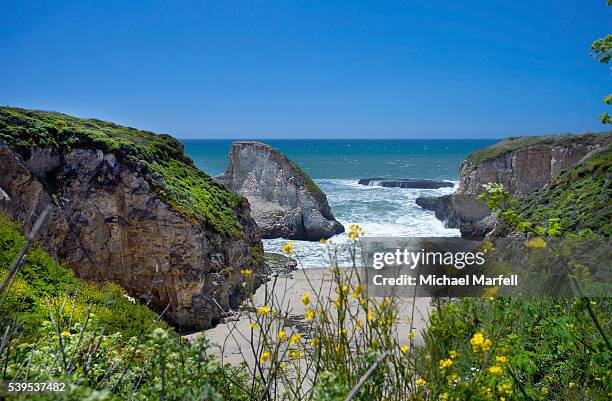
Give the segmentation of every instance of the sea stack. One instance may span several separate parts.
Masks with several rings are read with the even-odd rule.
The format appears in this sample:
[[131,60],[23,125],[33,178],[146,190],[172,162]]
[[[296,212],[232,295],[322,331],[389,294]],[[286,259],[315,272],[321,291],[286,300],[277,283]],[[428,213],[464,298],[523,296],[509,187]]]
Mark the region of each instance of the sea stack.
[[263,238],[282,238],[304,240],[317,240],[330,237],[344,231],[344,228],[333,216],[325,195],[306,173],[296,164],[279,151],[268,145],[261,142],[239,141],[232,144],[229,157],[229,164],[225,172],[216,178],[225,184],[233,191],[244,196],[249,200],[252,215],[260,229]]

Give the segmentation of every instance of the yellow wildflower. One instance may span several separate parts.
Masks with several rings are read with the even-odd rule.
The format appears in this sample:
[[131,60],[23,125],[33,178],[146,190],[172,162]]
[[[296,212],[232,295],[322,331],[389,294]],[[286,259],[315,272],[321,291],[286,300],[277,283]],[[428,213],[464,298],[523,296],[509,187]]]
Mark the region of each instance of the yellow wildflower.
[[291,337],[290,341],[290,345],[292,345],[292,346],[299,342],[301,338],[301,334],[299,333],[294,333]]
[[441,401],[447,401],[449,400],[449,396],[448,393],[444,392],[440,398]]
[[400,351],[403,353],[405,353],[409,351],[410,350],[410,346],[409,345],[405,345],[401,347],[400,346]]
[[250,328],[253,329],[255,329],[257,327],[257,323],[254,322],[250,324]]
[[445,369],[449,367],[453,364],[453,361],[450,359],[444,359],[439,361],[439,365],[440,369]]
[[591,302],[590,300],[590,304],[592,305],[596,305],[597,303],[597,302],[592,300]]
[[264,363],[271,358],[271,353],[267,351],[263,353],[262,354],[259,359],[261,363]]
[[361,285],[357,285],[354,289],[352,295],[354,299],[358,299],[361,295],[363,291],[363,286]]
[[354,239],[358,238],[358,233],[354,231],[350,231],[352,232],[349,232],[348,236],[350,239]]
[[68,331],[64,331],[61,333],[61,337],[69,337],[71,335]]
[[299,350],[291,350],[289,354],[292,359],[298,359],[302,357],[302,352]]
[[357,225],[353,224],[352,223],[349,227],[349,231],[355,231],[357,229]]
[[282,252],[288,255],[292,254],[294,252],[293,247],[295,246],[295,242],[291,241],[292,242],[289,242],[282,247]]
[[569,381],[568,386],[570,389],[575,387],[575,383],[574,382],[570,382]]
[[286,332],[284,331],[279,331],[277,334],[277,339],[282,340],[286,339],[287,337]]
[[505,383],[498,385],[498,391],[503,394],[508,394],[508,395],[512,394],[512,383]]
[[408,339],[412,339],[416,337],[416,332],[412,332],[412,330],[408,335]]
[[253,273],[254,272],[250,269],[245,269],[241,270],[241,275],[242,273],[243,277],[247,279],[251,277]]
[[488,370],[491,374],[496,375],[501,375],[502,373],[502,368],[499,366],[493,366],[488,369]]
[[542,387],[540,390],[542,394],[548,394],[549,392],[548,388],[546,387]]
[[416,384],[419,386],[424,385],[427,383],[424,379],[420,378],[416,380]]
[[338,335],[341,336],[346,336],[348,332],[346,328],[342,328],[344,329],[339,329],[338,331]]
[[257,309],[258,314],[262,315],[266,315],[270,312],[271,308],[269,306],[265,305]]
[[335,289],[337,294],[338,294],[341,296],[348,293],[348,289],[349,289],[348,285],[342,285]]
[[314,319],[315,315],[315,313],[313,309],[309,307],[310,308],[307,308],[305,319],[307,321]]
[[282,362],[279,364],[279,368],[282,369],[286,368],[285,367],[285,363],[283,362]]
[[363,325],[364,321],[360,319],[356,321],[355,326],[356,329],[360,329]]
[[310,346],[317,346],[320,342],[321,341],[317,338],[313,338],[310,342]]
[[474,336],[470,339],[470,343],[474,352],[482,351],[486,351],[487,350],[491,347],[492,343],[493,342],[489,339],[485,339],[484,335],[480,332],[478,332],[474,334]]
[[371,310],[369,310],[367,314],[367,320],[370,321],[374,321],[372,320],[376,319],[376,314]]
[[323,238],[319,240],[320,244],[327,244],[328,241],[325,239]]
[[457,351],[451,350],[449,353],[450,358],[455,359],[453,358],[457,357],[458,353]]
[[311,304],[310,303],[310,295],[307,291],[306,293],[304,293],[301,299],[302,303],[305,305]]
[[503,364],[507,362],[508,360],[509,359],[505,356],[501,355],[502,356],[496,356],[496,362],[500,364]]

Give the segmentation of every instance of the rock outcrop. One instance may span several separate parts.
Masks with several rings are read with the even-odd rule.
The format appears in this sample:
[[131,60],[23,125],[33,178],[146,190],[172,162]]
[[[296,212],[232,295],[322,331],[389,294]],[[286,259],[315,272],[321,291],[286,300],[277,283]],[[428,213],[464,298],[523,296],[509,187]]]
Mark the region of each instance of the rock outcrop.
[[229,156],[229,164],[225,172],[215,178],[225,184],[233,191],[248,198],[251,206],[251,214],[257,223],[264,238],[282,238],[306,240],[317,240],[330,237],[344,231],[343,227],[333,216],[325,195],[309,177],[298,166],[279,151],[266,144],[255,142],[238,141],[233,144]]
[[575,164],[591,152],[612,143],[612,133],[597,134],[509,138],[470,155],[461,165],[460,182],[457,191],[451,195],[435,198],[417,198],[416,203],[422,207],[436,212],[436,217],[444,222],[448,228],[459,228],[463,237],[470,238],[482,238],[495,227],[495,220],[482,201],[475,199],[483,190],[482,185],[491,182],[501,183],[514,197],[521,197],[544,185],[563,170]]
[[454,185],[452,182],[440,180],[414,179],[396,179],[374,178],[366,178],[358,180],[358,184],[363,185],[370,186],[393,187],[423,189],[437,189],[445,187],[453,187]]
[[[164,318],[180,330],[195,330],[207,328],[216,323],[229,308],[236,305],[243,295],[243,276],[240,269],[252,269],[256,275],[263,270],[263,251],[258,228],[249,213],[248,201],[231,193],[195,167],[182,151],[182,145],[174,139],[95,120],[82,120],[66,115],[0,107],[0,185],[11,200],[0,202],[0,208],[29,225],[49,205],[53,210],[40,239],[41,245],[52,255],[70,267],[79,277],[93,281],[112,281],[126,289],[131,296],[150,301],[150,306],[159,311],[167,309]],[[27,135],[33,140],[21,141]]]

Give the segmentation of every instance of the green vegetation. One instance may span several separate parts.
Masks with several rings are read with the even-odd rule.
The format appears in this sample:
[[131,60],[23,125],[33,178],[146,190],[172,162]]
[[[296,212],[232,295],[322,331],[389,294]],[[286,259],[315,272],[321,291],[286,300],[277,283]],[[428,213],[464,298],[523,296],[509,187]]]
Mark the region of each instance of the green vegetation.
[[[563,232],[587,232],[608,237],[612,235],[612,183],[610,179],[612,172],[612,149],[608,148],[593,155],[581,163],[562,172],[552,182],[541,189],[535,190],[513,204],[512,210],[520,215],[522,219],[544,227],[549,227],[551,221],[559,227]],[[506,220],[501,221],[499,235],[504,235],[514,228],[515,222]]]
[[203,222],[222,235],[227,236],[240,236],[243,230],[233,210],[243,202],[241,197],[229,191],[195,166],[189,157],[184,154],[182,143],[167,135],[160,135],[94,119],[82,119],[64,114],[5,107],[0,107],[0,139],[13,147],[27,159],[34,147],[49,147],[63,153],[76,148],[94,149],[115,154],[119,160],[140,170],[149,181],[154,189],[173,209],[195,222]]
[[[18,318],[22,335],[27,340],[37,336],[42,323],[49,319],[49,306],[54,314],[58,315],[59,310],[75,301],[72,316],[63,316],[75,322],[84,321],[90,302],[92,306],[93,320],[111,332],[119,331],[128,336],[133,336],[140,331],[142,322],[153,322],[158,320],[156,314],[140,303],[131,303],[126,297],[126,292],[120,287],[112,283],[94,284],[77,278],[71,270],[58,263],[39,247],[35,246],[28,254],[1,309],[7,312],[10,319]],[[19,225],[0,212],[0,277],[4,278],[21,247],[25,241],[25,237],[21,234]],[[158,322],[153,327],[167,327],[163,322]],[[76,290],[77,296],[73,297]]]
[[491,160],[514,151],[536,145],[542,145],[565,146],[573,144],[608,144],[612,143],[612,132],[607,132],[598,134],[591,133],[580,135],[562,135],[540,136],[510,137],[483,149],[470,154],[466,160],[469,165],[474,166],[481,162]]
[[290,160],[289,159],[289,164],[296,170],[304,182],[308,190],[315,194],[324,194],[321,190],[316,184],[310,177],[307,173],[302,170],[296,163]]
[[[604,37],[599,39],[592,43],[591,48],[591,53],[594,58],[603,64],[609,64],[612,57],[612,34],[609,34]],[[612,116],[605,112],[600,115],[600,121],[604,124],[612,124]],[[612,105],[612,94],[607,94],[603,99],[603,103],[608,105]],[[612,6],[612,0],[608,0],[607,3],[608,6]]]

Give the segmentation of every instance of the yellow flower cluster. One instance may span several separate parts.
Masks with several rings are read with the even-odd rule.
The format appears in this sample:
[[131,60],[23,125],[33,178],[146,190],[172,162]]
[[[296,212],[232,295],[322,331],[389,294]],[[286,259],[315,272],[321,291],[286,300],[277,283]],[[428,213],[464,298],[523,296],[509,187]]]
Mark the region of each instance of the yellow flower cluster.
[[357,225],[353,224],[349,226],[349,232],[348,234],[349,238],[353,239],[357,239],[360,235],[363,235],[363,228]]
[[493,374],[494,375],[501,375],[503,370],[502,369],[500,366],[494,365],[496,366],[492,366],[488,369],[489,373]]
[[245,279],[248,279],[252,277],[253,271],[250,269],[245,269],[241,270],[241,273]]
[[262,315],[263,316],[267,315],[270,312],[271,308],[267,305],[265,305],[257,309],[258,314]]
[[477,352],[482,351],[482,352],[486,351],[492,346],[492,342],[490,339],[486,339],[482,333],[478,332],[474,334],[474,336],[470,339],[470,343],[474,352]]
[[453,361],[451,359],[447,358],[448,359],[443,359],[439,361],[439,365],[440,369],[445,369],[449,367],[453,364]]
[[259,359],[261,363],[264,363],[271,358],[271,353],[267,351],[263,353],[262,353]]
[[291,255],[294,251],[295,242],[291,241],[292,242],[289,242],[282,247],[282,252],[288,255]]
[[292,345],[292,346],[297,344],[300,342],[301,338],[302,337],[300,333],[294,333],[291,337],[290,341],[290,345]]
[[504,383],[497,386],[498,390],[501,394],[505,394],[510,395],[512,394],[512,383],[508,383]]
[[305,305],[311,304],[310,303],[310,295],[307,291],[306,293],[304,293],[301,299],[302,303]]

